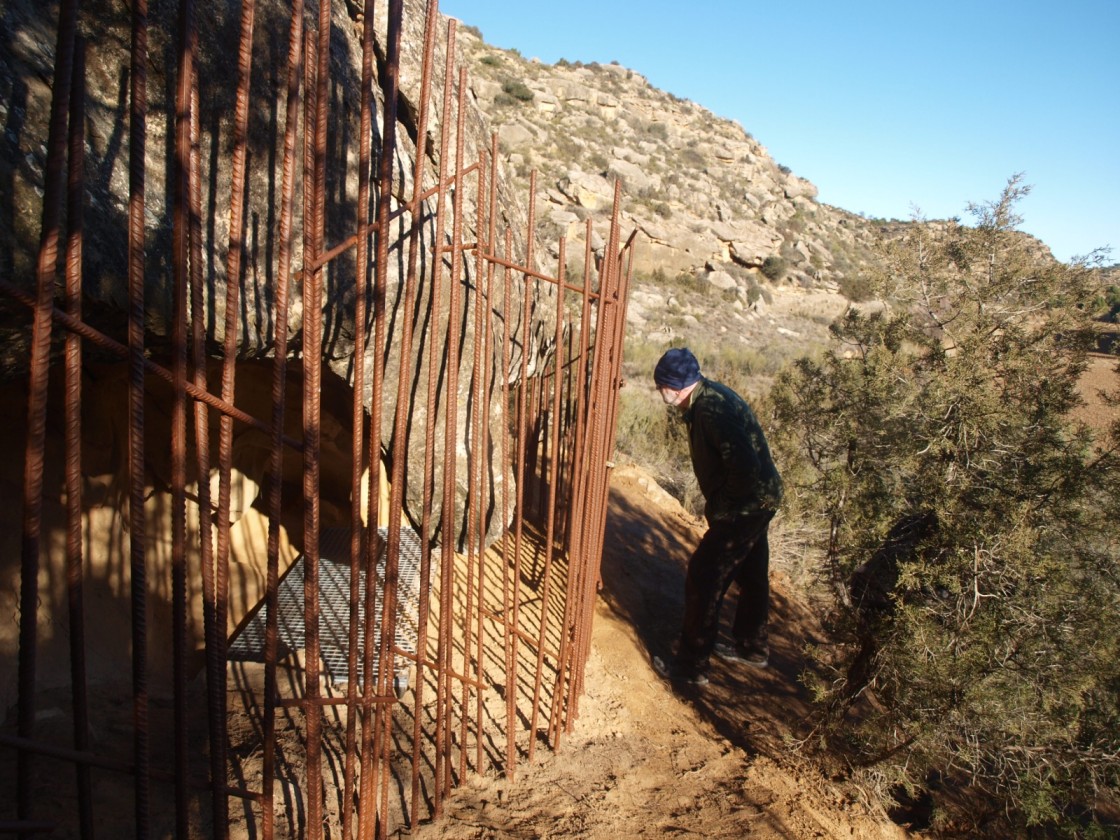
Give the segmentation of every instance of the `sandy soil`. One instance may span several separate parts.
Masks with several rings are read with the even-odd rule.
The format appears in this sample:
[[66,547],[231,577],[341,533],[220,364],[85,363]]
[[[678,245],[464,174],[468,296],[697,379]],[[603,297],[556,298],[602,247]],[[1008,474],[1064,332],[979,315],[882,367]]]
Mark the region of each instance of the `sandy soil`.
[[1120,386],[1120,374],[1116,373],[1119,362],[1118,357],[1102,354],[1091,354],[1087,368],[1079,383],[1078,390],[1085,402],[1084,406],[1075,413],[1076,417],[1096,429],[1104,430],[1109,422],[1116,422],[1118,411],[1117,405],[1109,405],[1105,395],[1109,393],[1116,394]]
[[773,574],[772,666],[763,670],[717,663],[710,686],[678,694],[650,668],[650,656],[667,653],[679,626],[684,564],[703,527],[634,467],[614,471],[603,563],[603,587],[596,617],[587,684],[576,724],[556,754],[540,753],[532,766],[521,767],[513,781],[497,775],[473,777],[450,797],[445,819],[412,832],[423,840],[467,840],[471,838],[583,838],[681,836],[791,838],[904,838],[908,833],[796,756],[789,743],[806,735],[807,694],[797,680],[806,664],[802,646],[818,633],[809,611],[792,597],[780,571]]

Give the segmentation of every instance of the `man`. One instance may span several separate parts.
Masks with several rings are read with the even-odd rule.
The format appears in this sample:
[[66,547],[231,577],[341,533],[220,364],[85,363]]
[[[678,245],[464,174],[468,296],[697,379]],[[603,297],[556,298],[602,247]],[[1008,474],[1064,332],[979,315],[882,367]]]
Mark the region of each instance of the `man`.
[[[714,653],[724,660],[764,667],[768,664],[767,628],[769,597],[768,573],[769,561],[768,526],[781,500],[782,484],[763,432],[749,404],[732,389],[702,376],[695,355],[686,348],[674,348],[663,354],[654,371],[654,381],[665,403],[680,410],[687,427],[692,465],[705,501],[705,514],[709,527],[689,561],[685,587],[685,611],[676,658],[670,673],[675,678],[696,685],[707,685],[710,656]],[[720,612],[724,596],[733,581],[739,583],[740,591],[732,632],[735,645],[717,644]]]

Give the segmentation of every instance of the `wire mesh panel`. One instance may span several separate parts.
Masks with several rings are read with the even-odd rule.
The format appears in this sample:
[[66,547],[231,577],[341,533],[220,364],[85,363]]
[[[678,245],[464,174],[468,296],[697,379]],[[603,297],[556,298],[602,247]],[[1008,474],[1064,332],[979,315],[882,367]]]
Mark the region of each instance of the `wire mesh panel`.
[[[320,652],[327,675],[334,684],[341,685],[350,682],[348,668],[350,609],[349,529],[328,529],[321,535],[319,588]],[[393,648],[416,657],[419,634],[418,622],[421,549],[418,537],[412,529],[402,529],[396,591],[397,607]],[[277,654],[282,657],[287,653],[305,648],[304,599],[305,559],[301,554],[280,582],[277,591],[279,644]],[[229,646],[229,658],[264,662],[268,605],[263,605],[233,637]],[[375,671],[380,643],[387,553],[384,543],[388,536],[388,528],[379,528],[378,533],[382,546],[375,569],[373,625],[376,633],[370,653]],[[367,573],[363,570],[359,576],[357,621],[364,627],[367,598]],[[408,687],[409,664],[407,660],[394,665],[394,689],[400,696]],[[365,660],[364,641],[359,637],[357,657]]]

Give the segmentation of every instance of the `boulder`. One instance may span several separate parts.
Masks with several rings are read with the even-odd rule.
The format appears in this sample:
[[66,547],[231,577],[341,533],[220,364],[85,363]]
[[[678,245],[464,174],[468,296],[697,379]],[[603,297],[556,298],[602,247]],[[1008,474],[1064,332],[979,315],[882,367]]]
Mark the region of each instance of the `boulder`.
[[[88,76],[87,197],[83,280],[86,303],[120,334],[126,309],[129,150],[126,77],[129,59],[129,6],[107,0],[87,0],[81,7],[80,33],[86,37]],[[245,249],[238,286],[236,353],[243,359],[271,355],[275,256],[278,249],[279,158],[284,124],[283,101],[290,4],[281,0],[257,0],[245,214]],[[0,230],[0,260],[10,281],[28,290],[33,289],[50,90],[43,81],[51,76],[56,8],[34,0],[10,0],[4,17],[13,34],[0,45],[0,81],[7,90],[23,91],[24,115],[0,155],[0,173],[11,186],[8,216],[19,221]],[[225,341],[232,125],[235,112],[230,57],[236,55],[241,3],[236,0],[199,0],[198,9],[201,89],[202,205],[207,213],[202,274],[207,279],[210,305],[206,334],[216,348]],[[150,347],[166,347],[172,315],[170,160],[176,20],[172,3],[158,3],[150,11],[145,203],[147,248],[145,304]],[[332,103],[327,133],[331,139],[325,246],[329,248],[353,235],[357,191],[361,64],[360,27],[343,4],[334,4],[331,34]],[[329,262],[324,272],[323,364],[344,380],[353,380],[352,356],[359,330],[366,348],[366,382],[358,383],[368,409],[372,400],[373,322],[354,325],[355,255],[353,247]],[[395,198],[411,195],[425,7],[423,0],[406,0],[400,71]],[[429,359],[416,341],[411,359],[400,359],[400,341],[387,336],[384,364],[385,398],[381,434],[390,459],[398,446],[392,439],[396,386],[403,364],[411,395],[423,394]],[[399,332],[405,325],[403,276],[405,239],[388,242],[386,325]],[[423,330],[429,311],[448,312],[450,265],[445,261],[439,300],[433,300],[432,259],[422,259],[413,327]],[[525,210],[505,183],[498,183],[498,229],[511,229],[516,254],[524,254]],[[490,128],[471,97],[466,98],[464,157],[469,164],[490,146]],[[458,403],[460,434],[466,434],[466,409],[472,395],[473,330],[467,330],[461,347]],[[423,447],[406,447],[396,453],[409,458],[407,504],[417,515],[422,505]],[[303,284],[293,282],[288,344],[295,358],[302,342]],[[304,257],[299,197],[305,192],[298,164],[292,275],[299,279]],[[461,317],[467,318],[474,305],[473,262],[464,259],[460,288]],[[409,414],[413,433],[421,432],[429,417],[441,416],[447,400],[429,407],[419,398]],[[425,206],[419,243],[430,253],[435,244],[435,207]],[[471,228],[477,215],[471,190],[465,190],[464,239],[474,238]],[[532,144],[532,129],[515,123],[502,128],[506,139]],[[438,162],[441,110],[430,112],[431,155]],[[411,220],[406,208],[398,199],[391,210],[401,219],[392,231],[403,237]],[[12,354],[0,376],[19,376],[26,359]],[[14,320],[0,321],[0,337],[23,331],[19,313]],[[507,471],[494,464],[494,483],[499,493],[508,487]],[[433,90],[442,91],[443,58],[436,56]],[[374,79],[375,116],[384,110],[382,90]],[[498,402],[491,410],[494,435],[502,432]],[[556,307],[541,303],[532,310],[547,321]],[[386,18],[379,15],[378,48],[383,56]],[[525,307],[509,302],[516,326]],[[425,171],[430,184],[438,171],[432,160]],[[532,293],[548,296],[547,283]],[[529,352],[536,354],[541,346],[530,341]],[[465,453],[457,469],[467,470]],[[547,325],[534,334],[550,334]]]
[[[501,370],[501,342],[491,342],[484,411],[491,440],[500,440],[507,432],[499,383],[517,381],[523,353],[532,372],[540,368],[554,333],[555,289],[548,283],[514,284],[514,299],[483,309],[485,330],[473,329],[480,285],[469,257],[454,278],[447,252],[450,225],[440,241],[433,201],[421,207],[416,301],[407,309],[404,284],[411,217],[404,201],[412,195],[425,8],[424,0],[405,0],[399,100],[387,106],[398,116],[387,274],[383,306],[384,344],[377,347],[374,316],[355,322],[357,267],[353,248],[343,249],[323,270],[321,525],[349,522],[353,394],[372,414],[374,357],[382,364],[379,440],[387,463],[404,462],[406,512],[418,521],[425,502],[425,430],[433,428],[435,452],[442,453],[449,410],[457,442],[450,460],[435,458],[435,487],[455,468],[453,538],[461,541],[470,453],[486,453],[483,480],[491,501],[485,529],[491,539],[505,530],[501,512],[513,510],[512,466],[501,461],[502,447],[477,443],[467,410],[477,403],[473,363],[477,337],[516,329],[508,370]],[[307,334],[301,197],[307,192],[298,152],[289,318],[279,325],[274,318],[286,70],[290,4],[285,0],[256,0],[242,258],[239,275],[227,277],[234,106],[240,0],[198,0],[203,241],[201,273],[207,288],[206,337],[212,358],[226,338],[227,290],[238,290],[234,313],[238,406],[268,421],[271,401],[253,399],[251,392],[268,388],[276,331],[286,332],[290,356],[286,419],[293,437],[302,435],[301,366]],[[83,296],[87,321],[118,342],[126,340],[130,153],[128,94],[130,4],[109,0],[84,0],[78,29],[86,45],[87,89]],[[0,86],[6,134],[0,148],[0,275],[23,292],[35,290],[58,5],[37,0],[5,0],[0,48]],[[171,259],[176,23],[173,3],[152,3],[149,13],[148,114],[144,166],[145,346],[156,361],[170,352],[174,281]],[[119,371],[89,384],[88,410],[110,412],[113,422],[90,423],[83,476],[90,492],[84,517],[113,556],[105,556],[105,597],[113,604],[128,585],[127,541],[128,501],[124,477],[119,358],[86,342],[88,376],[96,363]],[[354,235],[357,215],[361,85],[360,25],[336,2],[330,30],[330,105],[325,248],[330,249]],[[264,478],[262,432],[235,423],[236,528],[245,538],[235,617],[261,594]],[[145,426],[153,594],[165,605],[171,541],[167,470],[170,391],[153,382]],[[6,294],[0,303],[0,376],[12,418],[24,417],[29,311]],[[284,545],[297,552],[302,543],[302,456],[293,450],[285,453]],[[526,212],[500,168],[495,227],[510,231],[515,261],[525,258]],[[490,147],[491,127],[469,96],[462,119],[464,166]],[[448,149],[440,149],[442,109],[434,107],[427,127],[425,187],[434,184],[441,155],[453,156],[458,139],[452,129]],[[18,505],[4,513],[2,579],[18,581],[20,530]],[[45,626],[65,613],[64,571],[56,565],[43,569]],[[62,491],[56,480],[47,486],[44,544],[61,540]],[[463,191],[462,240],[476,240],[477,203],[471,178]],[[453,368],[459,375],[456,390],[428,402],[426,386],[433,363],[441,383]],[[458,354],[447,352],[451,288],[459,291]],[[406,439],[395,439],[396,388],[403,383]],[[375,78],[374,150],[380,147],[383,92]],[[444,40],[438,37],[433,92],[443,90]],[[354,381],[354,363],[359,338],[364,348],[365,379]],[[438,541],[443,501],[438,492],[429,505]],[[385,16],[378,15],[377,55],[385,56]],[[19,481],[6,474],[7,499],[20,499]],[[408,357],[402,351],[406,324],[416,335]],[[54,418],[49,446],[58,447],[58,420]],[[190,477],[195,492],[213,477]],[[532,323],[522,328],[528,293]],[[220,376],[211,371],[210,391],[218,391]]]
[[718,223],[712,225],[712,232],[717,238],[726,243],[730,259],[745,265],[758,266],[769,256],[775,253],[781,245],[782,237],[771,228],[757,222],[749,221],[739,221],[732,223]]
[[735,277],[725,271],[719,270],[713,270],[706,273],[703,279],[709,284],[715,288],[723,291],[736,289],[739,284]]
[[591,211],[602,211],[610,208],[613,203],[614,189],[610,182],[601,175],[590,174],[577,170],[572,170],[556,184],[558,189],[572,201],[579,206]]
[[499,141],[503,149],[513,150],[531,146],[537,139],[536,135],[528,127],[521,123],[509,123],[498,129]]
[[661,183],[660,177],[648,175],[645,169],[641,166],[628,160],[614,159],[608,169],[608,175],[622,180],[628,195],[644,195],[651,191],[656,191],[660,189]]

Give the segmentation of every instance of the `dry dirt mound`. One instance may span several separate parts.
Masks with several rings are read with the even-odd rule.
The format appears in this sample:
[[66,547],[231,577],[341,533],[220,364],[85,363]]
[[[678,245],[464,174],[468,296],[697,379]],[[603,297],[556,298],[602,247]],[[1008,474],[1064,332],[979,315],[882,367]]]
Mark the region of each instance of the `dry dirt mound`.
[[818,631],[808,610],[792,597],[780,574],[773,574],[772,666],[764,671],[716,663],[711,684],[686,696],[676,694],[650,669],[650,656],[666,653],[679,627],[685,563],[703,528],[648,478],[634,468],[619,468],[613,475],[603,563],[603,584],[578,720],[554,756],[542,750],[533,766],[523,766],[514,780],[489,776],[473,777],[450,798],[444,820],[416,831],[413,836],[449,840],[472,838],[623,838],[674,835],[775,838],[905,838],[908,833],[794,756],[788,740],[804,735],[807,696],[797,679],[806,664],[802,648]]
[[1117,419],[1117,405],[1109,403],[1106,394],[1116,394],[1120,381],[1118,374],[1118,360],[1115,355],[1093,354],[1089,358],[1086,370],[1078,384],[1078,391],[1086,404],[1074,412],[1075,417],[1093,428],[1103,432],[1108,426]]

